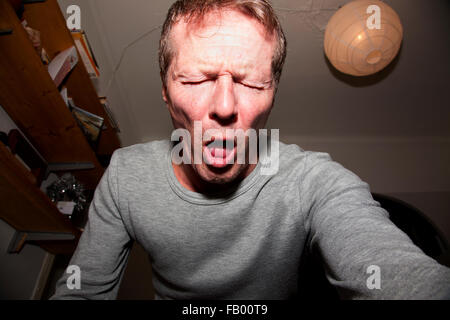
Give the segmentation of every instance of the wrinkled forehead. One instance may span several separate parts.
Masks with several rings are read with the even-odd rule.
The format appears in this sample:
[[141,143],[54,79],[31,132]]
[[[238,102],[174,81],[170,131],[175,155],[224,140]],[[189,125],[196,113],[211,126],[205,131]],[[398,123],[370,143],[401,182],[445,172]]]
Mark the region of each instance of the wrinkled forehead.
[[[229,10],[214,11],[206,14],[204,17],[195,19],[180,19],[174,26],[171,31],[170,38],[170,47],[173,55],[176,56],[180,54],[190,54],[197,50],[202,50],[204,55],[214,54],[214,50],[227,50],[231,53],[233,51],[252,55],[253,56],[263,55],[269,53],[271,59],[274,53],[276,44],[276,39],[275,32],[269,33],[266,29],[259,21],[236,10]],[[260,51],[265,48],[264,52]],[[261,56],[257,58],[265,58]]]
[[174,25],[177,25],[185,30],[187,34],[201,32],[211,28],[218,28],[229,23],[236,25],[242,28],[250,25],[254,27],[261,37],[265,38],[271,42],[274,32],[270,32],[255,18],[236,9],[228,8],[223,8],[225,9],[213,10],[202,15],[194,15],[187,17],[183,17]]

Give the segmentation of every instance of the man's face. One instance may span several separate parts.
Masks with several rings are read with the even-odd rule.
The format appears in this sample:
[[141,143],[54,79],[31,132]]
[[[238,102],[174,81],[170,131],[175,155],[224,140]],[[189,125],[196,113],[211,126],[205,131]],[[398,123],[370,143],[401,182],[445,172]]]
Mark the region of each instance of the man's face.
[[207,15],[201,25],[186,24],[183,20],[172,28],[170,44],[174,55],[167,74],[166,89],[163,89],[163,97],[169,109],[175,128],[186,128],[191,135],[191,144],[194,149],[194,121],[201,121],[203,134],[207,129],[218,129],[222,134],[202,142],[202,150],[209,163],[194,164],[192,151],[192,170],[205,182],[223,184],[231,182],[248,170],[248,164],[231,163],[230,159],[236,159],[237,148],[226,148],[217,140],[226,138],[226,129],[260,129],[264,127],[271,109],[275,92],[275,84],[272,76],[271,67],[276,41],[274,36],[266,34],[264,27],[254,20],[236,11],[229,10]]

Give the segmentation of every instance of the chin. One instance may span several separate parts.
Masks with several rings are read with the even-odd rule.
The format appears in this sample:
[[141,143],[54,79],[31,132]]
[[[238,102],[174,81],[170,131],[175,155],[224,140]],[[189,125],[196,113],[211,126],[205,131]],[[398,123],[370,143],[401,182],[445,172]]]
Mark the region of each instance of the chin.
[[240,177],[245,170],[249,165],[235,163],[221,168],[216,168],[208,165],[204,163],[194,166],[194,169],[199,176],[204,182],[217,185],[224,185],[229,184],[233,182]]

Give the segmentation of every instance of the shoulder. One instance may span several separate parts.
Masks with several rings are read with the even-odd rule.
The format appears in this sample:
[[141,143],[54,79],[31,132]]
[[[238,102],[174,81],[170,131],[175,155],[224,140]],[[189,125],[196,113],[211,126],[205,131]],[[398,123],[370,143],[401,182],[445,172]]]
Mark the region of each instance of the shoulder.
[[313,166],[319,163],[334,162],[329,153],[323,152],[305,150],[296,144],[288,144],[281,142],[279,143],[280,153],[280,162],[286,164],[302,163],[303,165]]
[[318,172],[324,170],[330,170],[334,169],[339,168],[345,169],[342,164],[335,161],[329,153],[325,152],[313,151],[305,150],[299,146],[295,144],[287,144],[280,142],[280,163],[285,166],[292,167],[298,167],[299,165],[304,168],[305,172],[313,171]]
[[308,151],[295,144],[287,144],[280,142],[279,147],[280,169],[287,171],[291,173],[294,171],[300,173],[305,173],[313,168],[317,168],[321,165],[329,165],[335,163],[329,154],[324,152]]
[[304,185],[319,187],[332,183],[345,184],[360,183],[361,181],[357,175],[332,158],[329,153],[324,152],[310,151],[305,150],[294,144],[285,144],[280,142],[280,171],[281,175],[290,176],[295,176],[298,182]]
[[154,172],[163,172],[167,159],[168,152],[170,151],[171,145],[170,140],[161,140],[138,144],[118,149],[113,153],[108,170],[113,176],[128,177],[141,177],[145,175],[154,174]]
[[118,149],[114,152],[112,157],[111,162],[119,166],[130,166],[134,167],[162,161],[165,161],[166,158],[171,146],[170,141],[166,140],[159,140],[145,143],[136,144]]

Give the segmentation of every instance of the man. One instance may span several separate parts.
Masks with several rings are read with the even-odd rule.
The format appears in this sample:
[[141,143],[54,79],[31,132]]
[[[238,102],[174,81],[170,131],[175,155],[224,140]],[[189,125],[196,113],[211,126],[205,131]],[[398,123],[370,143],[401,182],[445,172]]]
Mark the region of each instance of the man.
[[[295,296],[304,284],[300,278],[302,258],[313,252],[321,257],[329,280],[344,298],[450,298],[450,270],[428,257],[402,232],[391,223],[386,212],[372,198],[367,184],[322,153],[307,152],[294,145],[279,144],[279,152],[271,143],[270,148],[277,156],[277,170],[271,174],[262,174],[264,156],[259,153],[255,162],[251,161],[252,140],[247,137],[243,148],[228,133],[239,128],[246,132],[263,129],[273,105],[286,53],[286,42],[279,21],[266,0],[185,0],[176,2],[170,9],[163,28],[160,46],[160,62],[163,87],[162,94],[172,118],[174,127],[185,132],[181,143],[174,146],[170,141],[159,141],[133,146],[116,151],[97,189],[89,214],[89,221],[70,264],[78,266],[81,272],[81,289],[67,286],[68,273],[59,281],[54,298],[114,299],[117,293],[132,241],[137,241],[148,251],[152,265],[156,299],[287,299]],[[368,270],[379,271],[380,279],[370,284]],[[236,161],[243,151],[246,155],[243,161]],[[205,136],[209,129],[214,133]]]

